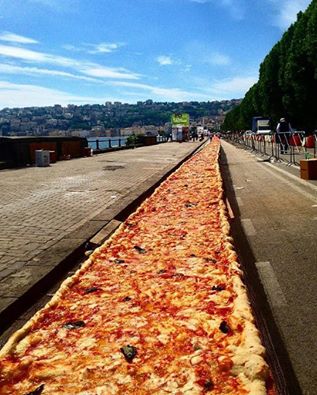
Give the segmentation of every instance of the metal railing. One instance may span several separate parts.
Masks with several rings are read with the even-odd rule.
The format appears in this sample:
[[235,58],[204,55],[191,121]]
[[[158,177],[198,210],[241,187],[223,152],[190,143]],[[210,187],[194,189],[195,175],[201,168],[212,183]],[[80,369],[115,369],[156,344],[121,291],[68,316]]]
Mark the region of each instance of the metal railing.
[[126,146],[126,142],[127,138],[125,137],[119,137],[117,138],[109,138],[105,139],[101,138],[100,139],[96,138],[95,140],[89,139],[88,138],[88,143],[89,147],[93,149],[95,151],[101,151],[110,149],[114,148],[118,148]]
[[[88,146],[95,151],[99,152],[102,151],[111,150],[109,149],[128,147],[127,143],[128,139],[128,137],[118,137],[116,138],[99,138],[93,139],[89,138],[88,141]],[[166,136],[156,136],[156,142],[159,143],[164,143],[168,141],[168,137]],[[140,144],[136,143],[138,144],[132,144],[132,146],[141,146],[145,144]]]
[[285,161],[289,164],[294,164],[298,165],[301,159],[317,158],[317,133],[307,136],[301,131],[297,132],[288,133],[256,134],[236,132],[227,133],[221,137],[227,139],[244,146],[252,151],[254,151],[270,158],[274,158],[279,161]]

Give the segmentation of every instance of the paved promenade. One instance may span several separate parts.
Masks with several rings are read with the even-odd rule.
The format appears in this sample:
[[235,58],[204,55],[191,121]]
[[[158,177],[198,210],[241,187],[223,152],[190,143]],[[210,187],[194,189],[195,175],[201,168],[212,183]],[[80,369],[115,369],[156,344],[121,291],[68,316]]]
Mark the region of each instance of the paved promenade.
[[[222,141],[223,153],[221,161],[228,195],[235,216],[232,227],[235,231],[237,247],[245,267],[250,289],[251,299],[256,299],[259,307],[259,323],[264,331],[268,330],[267,346],[275,353],[286,374],[290,374],[293,369],[300,388],[296,387],[296,379],[286,393],[292,395],[300,394],[311,395],[317,394],[317,314],[316,310],[317,290],[316,284],[317,274],[317,189],[316,182],[309,182],[299,179],[299,169],[290,168],[281,163],[273,164],[266,162],[247,151]],[[273,362],[277,371],[281,368],[275,359]],[[283,388],[283,374],[279,375]],[[262,289],[264,293],[261,301]]]
[[[125,207],[155,183],[165,174],[198,147],[202,143],[169,143],[102,154],[92,157],[59,162],[47,168],[32,167],[14,170],[4,170],[0,173],[0,316],[32,286],[42,279],[73,251],[88,240],[111,220]],[[0,327],[5,323],[0,322]]]

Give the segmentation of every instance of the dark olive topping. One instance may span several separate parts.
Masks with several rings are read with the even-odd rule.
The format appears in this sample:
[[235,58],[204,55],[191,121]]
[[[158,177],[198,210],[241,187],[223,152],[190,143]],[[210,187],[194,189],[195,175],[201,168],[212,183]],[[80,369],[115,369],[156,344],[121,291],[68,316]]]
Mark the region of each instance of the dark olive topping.
[[216,263],[217,261],[217,260],[213,258],[206,257],[203,259],[207,262]]
[[44,388],[44,384],[42,384],[34,390],[24,395],[39,395],[43,392]]
[[190,257],[198,257],[194,254],[191,254]]
[[215,285],[217,286],[213,286],[212,289],[212,290],[217,291],[221,291],[225,290],[225,287],[221,285]]
[[231,330],[231,329],[227,323],[226,321],[222,321],[219,327],[219,328],[222,332],[226,334],[230,332]]
[[133,247],[135,250],[141,254],[145,254],[146,252],[146,250],[141,247],[136,245],[136,246]]
[[214,389],[214,385],[211,379],[208,379],[204,384],[204,390],[207,391],[212,391]]
[[201,350],[202,348],[199,344],[195,344],[193,347],[195,351]]
[[87,288],[84,292],[85,294],[89,294],[100,290],[100,288],[96,287],[90,287],[92,288]]
[[131,297],[127,296],[123,298],[124,303],[125,302],[130,301],[133,299]]
[[128,345],[121,348],[120,349],[120,350],[123,354],[127,362],[132,362],[132,361],[137,354],[137,349],[133,346]]
[[185,202],[185,207],[190,208],[194,207],[198,204],[194,203],[188,202],[186,204]]
[[162,269],[158,271],[158,274],[162,274],[166,273],[166,270],[164,269]]
[[84,321],[80,321],[80,320],[78,321],[70,321],[64,324],[63,327],[67,329],[78,329],[82,327],[85,327],[85,325]]
[[118,259],[116,259],[113,261],[117,264],[120,264],[125,263],[125,260],[117,258]]

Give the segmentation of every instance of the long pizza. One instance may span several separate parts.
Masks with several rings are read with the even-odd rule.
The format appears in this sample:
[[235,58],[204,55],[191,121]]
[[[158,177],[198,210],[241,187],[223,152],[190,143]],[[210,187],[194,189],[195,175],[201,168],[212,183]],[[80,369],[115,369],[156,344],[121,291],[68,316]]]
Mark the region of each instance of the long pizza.
[[222,182],[218,166],[219,140],[215,138],[211,143],[185,163],[164,182],[156,190],[120,227],[108,241],[94,252],[75,275],[66,280],[50,302],[23,327],[11,337],[0,353],[0,394],[28,395],[65,394],[79,395],[144,394],[164,394],[187,395],[209,394],[252,395],[273,394],[263,346],[256,328],[230,235],[223,198]]

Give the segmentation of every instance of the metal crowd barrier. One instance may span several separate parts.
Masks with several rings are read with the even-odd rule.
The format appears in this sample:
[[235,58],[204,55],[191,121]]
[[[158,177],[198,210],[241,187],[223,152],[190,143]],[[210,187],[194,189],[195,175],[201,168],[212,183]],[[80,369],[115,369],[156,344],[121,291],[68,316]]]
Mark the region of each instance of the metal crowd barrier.
[[289,165],[294,164],[298,165],[301,159],[317,158],[317,132],[307,137],[303,131],[297,131],[292,133],[282,133],[260,134],[256,134],[236,132],[231,132],[221,136],[224,138],[244,146],[252,151],[259,153],[270,158],[274,158],[278,161],[286,161]]

